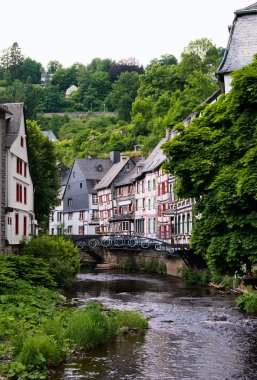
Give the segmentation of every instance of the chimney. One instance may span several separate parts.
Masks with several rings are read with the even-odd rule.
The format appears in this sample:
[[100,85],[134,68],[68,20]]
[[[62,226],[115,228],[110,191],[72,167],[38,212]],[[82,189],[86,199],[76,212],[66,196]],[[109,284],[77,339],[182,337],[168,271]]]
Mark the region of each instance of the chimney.
[[90,160],[94,158],[95,157],[91,154],[89,154],[88,156],[88,160],[89,158]]
[[110,154],[110,159],[113,163],[114,164],[118,163],[119,161],[120,163],[120,151],[111,151]]

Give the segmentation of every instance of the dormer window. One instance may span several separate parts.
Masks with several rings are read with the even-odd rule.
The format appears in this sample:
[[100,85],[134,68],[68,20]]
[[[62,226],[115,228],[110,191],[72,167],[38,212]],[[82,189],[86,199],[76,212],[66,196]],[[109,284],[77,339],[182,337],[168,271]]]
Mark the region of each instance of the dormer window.
[[103,169],[103,167],[100,163],[97,167],[97,171],[101,172]]

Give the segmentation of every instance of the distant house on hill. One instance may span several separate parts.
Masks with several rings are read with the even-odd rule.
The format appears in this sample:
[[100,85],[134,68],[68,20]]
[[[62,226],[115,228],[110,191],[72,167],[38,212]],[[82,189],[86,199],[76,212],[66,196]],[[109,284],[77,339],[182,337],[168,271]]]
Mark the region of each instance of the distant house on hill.
[[42,132],[45,136],[49,138],[50,141],[55,142],[59,141],[55,135],[51,130],[47,131],[42,131]]
[[72,93],[77,91],[78,89],[78,87],[74,85],[72,85],[66,90],[65,95],[65,97],[68,98],[70,97]]
[[229,29],[230,33],[228,44],[223,58],[216,73],[219,80],[222,92],[227,93],[231,87],[231,73],[251,63],[254,55],[257,53],[257,2],[247,7],[236,11],[235,12],[235,17],[232,25]]
[[44,72],[41,75],[41,86],[45,88],[46,87],[50,85],[52,78],[53,74],[48,73]]

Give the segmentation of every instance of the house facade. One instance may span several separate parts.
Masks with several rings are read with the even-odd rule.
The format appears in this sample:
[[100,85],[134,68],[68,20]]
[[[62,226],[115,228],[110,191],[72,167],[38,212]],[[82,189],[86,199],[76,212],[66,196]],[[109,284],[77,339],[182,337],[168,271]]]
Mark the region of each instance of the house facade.
[[119,184],[134,168],[136,164],[134,160],[128,156],[122,156],[119,162],[118,162],[110,169],[99,183],[94,187],[97,192],[99,207],[99,215],[100,233],[127,233],[132,230],[131,222],[133,218],[131,214],[133,208],[131,199],[129,199],[129,193],[132,189],[127,186],[126,183],[120,186]]
[[100,206],[98,203],[99,201],[95,187],[116,162],[120,159],[119,152],[110,152],[110,158],[100,159],[88,158],[90,159],[76,159],[71,169],[64,193],[63,198],[63,225],[65,233],[71,235],[93,235],[99,232],[99,212]]
[[24,103],[14,103],[5,105],[11,114],[7,121],[6,144],[6,157],[5,190],[6,188],[5,199],[5,234],[6,244],[13,247],[19,244],[23,238],[27,238],[33,234],[35,222],[34,217],[34,207],[33,198],[34,196],[32,180],[30,174],[29,168],[27,148],[26,129],[24,113]]

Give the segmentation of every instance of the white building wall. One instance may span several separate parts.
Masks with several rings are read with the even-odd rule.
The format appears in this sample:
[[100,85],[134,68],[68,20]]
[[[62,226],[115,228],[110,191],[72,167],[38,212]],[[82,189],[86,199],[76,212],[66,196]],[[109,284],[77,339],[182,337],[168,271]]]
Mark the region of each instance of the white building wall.
[[[9,210],[13,210],[6,213],[6,238],[9,244],[19,244],[23,237],[27,237],[33,233],[34,213],[34,203],[33,198],[34,196],[32,180],[29,172],[28,159],[25,130],[24,118],[22,115],[20,130],[19,134],[9,150],[7,150],[6,170],[7,178],[6,204]],[[17,158],[21,159],[21,165],[22,173],[17,173]],[[17,201],[17,183],[21,188],[21,201]],[[15,228],[16,218],[18,218],[18,234],[17,232],[17,228]],[[23,147],[21,144],[21,138],[23,138]],[[26,170],[26,177],[25,175],[25,171]],[[25,201],[25,196],[26,198],[26,204]],[[26,168],[24,168],[26,164]]]

